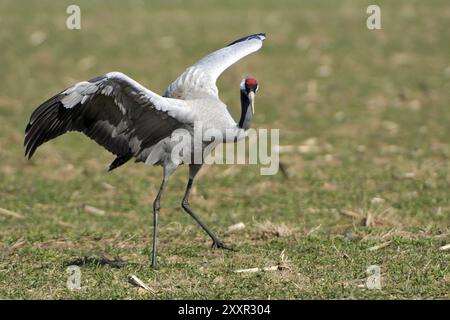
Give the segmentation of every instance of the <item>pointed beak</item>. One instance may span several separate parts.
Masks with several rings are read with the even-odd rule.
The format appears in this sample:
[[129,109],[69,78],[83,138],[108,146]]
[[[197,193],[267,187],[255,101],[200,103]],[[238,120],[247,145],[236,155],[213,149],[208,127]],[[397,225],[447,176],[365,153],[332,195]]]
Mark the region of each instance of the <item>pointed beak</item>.
[[252,111],[252,114],[256,113],[255,112],[254,101],[255,93],[252,91],[250,91],[248,95],[249,98]]

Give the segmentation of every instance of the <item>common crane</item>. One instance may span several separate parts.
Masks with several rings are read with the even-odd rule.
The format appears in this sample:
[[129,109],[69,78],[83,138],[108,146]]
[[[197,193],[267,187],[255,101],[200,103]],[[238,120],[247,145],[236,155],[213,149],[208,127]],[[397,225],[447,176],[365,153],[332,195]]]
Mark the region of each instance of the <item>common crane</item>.
[[[172,137],[178,129],[184,129],[192,136],[196,125],[202,125],[202,130],[215,129],[222,133],[225,138],[223,142],[234,142],[243,138],[251,123],[254,110],[254,96],[258,89],[258,82],[252,77],[243,78],[240,84],[241,114],[238,124],[233,120],[225,104],[219,99],[216,81],[222,72],[242,58],[260,49],[265,39],[264,32],[244,37],[233,42],[227,46],[208,55],[187,69],[171,84],[163,96],[154,93],[121,72],[111,72],[87,81],[80,82],[66,89],[44,102],[33,112],[26,128],[24,144],[26,148],[25,154],[30,159],[40,145],[69,131],[80,131],[117,156],[109,166],[109,170],[115,169],[134,157],[136,161],[151,165],[159,165],[163,167],[163,179],[153,205],[154,222],[153,229],[152,266],[156,269],[158,220],[161,196],[168,179],[180,164],[189,164],[189,178],[181,206],[203,229],[212,239],[212,247],[230,249],[196,216],[189,203],[189,196],[194,180],[204,161],[192,161],[195,151],[195,145],[184,141],[183,152],[177,153],[171,152],[181,143]],[[210,141],[202,141],[199,151],[204,151]]]

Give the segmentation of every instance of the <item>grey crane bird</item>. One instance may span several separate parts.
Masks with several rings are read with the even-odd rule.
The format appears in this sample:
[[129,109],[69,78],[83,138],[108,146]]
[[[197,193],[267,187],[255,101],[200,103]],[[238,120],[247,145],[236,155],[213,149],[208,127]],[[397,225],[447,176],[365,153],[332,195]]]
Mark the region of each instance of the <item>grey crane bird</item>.
[[[254,109],[254,96],[259,86],[254,78],[248,77],[243,79],[240,84],[241,100],[241,116],[238,124],[233,120],[225,104],[219,99],[216,81],[223,71],[244,57],[260,49],[265,39],[265,33],[259,33],[240,38],[229,45],[206,56],[190,67],[171,84],[163,96],[155,94],[121,72],[111,72],[93,79],[75,84],[54,96],[42,104],[33,112],[26,128],[24,144],[26,149],[25,153],[30,159],[40,145],[69,131],[80,131],[117,156],[109,166],[109,170],[115,169],[134,157],[136,161],[163,167],[163,179],[153,205],[154,224],[153,231],[152,266],[156,268],[158,220],[161,196],[168,179],[180,164],[189,164],[189,179],[182,202],[182,207],[204,230],[213,239],[212,247],[229,249],[198,217],[191,208],[189,202],[189,195],[195,177],[203,163],[203,158],[198,162],[191,162],[196,148],[189,142],[185,142],[184,148],[187,152],[176,153],[172,152],[179,141],[172,139],[175,132],[181,128],[193,135],[195,125],[201,124],[203,132],[209,129],[217,130],[227,137],[223,142],[234,142],[243,138],[250,126]],[[211,141],[204,140],[201,144],[202,152]]]

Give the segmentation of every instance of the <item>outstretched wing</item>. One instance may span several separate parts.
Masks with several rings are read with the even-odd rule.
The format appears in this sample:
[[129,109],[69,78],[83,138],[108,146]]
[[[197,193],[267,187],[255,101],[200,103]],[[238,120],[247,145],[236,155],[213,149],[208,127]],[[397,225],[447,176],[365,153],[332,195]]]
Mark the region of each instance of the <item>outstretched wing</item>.
[[206,56],[190,67],[170,85],[163,96],[181,99],[194,99],[209,96],[218,97],[218,90],[216,85],[216,81],[223,71],[244,57],[259,50],[262,46],[265,36],[264,32],[247,36],[237,40],[230,44],[226,47],[216,51]]
[[150,91],[122,73],[112,72],[91,80],[79,83],[52,97],[37,108],[32,114],[26,129],[24,144],[26,148],[25,154],[30,158],[41,144],[68,131],[78,131],[83,133],[111,152],[118,156],[116,160],[125,162],[133,156],[137,157],[163,138],[167,137],[177,128],[190,121],[189,108],[182,100],[164,98]]

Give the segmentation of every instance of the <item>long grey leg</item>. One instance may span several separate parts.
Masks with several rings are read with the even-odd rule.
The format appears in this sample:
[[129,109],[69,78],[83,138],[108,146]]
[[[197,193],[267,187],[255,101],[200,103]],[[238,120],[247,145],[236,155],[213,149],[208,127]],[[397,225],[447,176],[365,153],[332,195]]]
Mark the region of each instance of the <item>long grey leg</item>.
[[154,216],[153,231],[153,236],[152,257],[152,268],[156,269],[157,267],[157,259],[156,261],[157,253],[157,238],[158,220],[160,205],[160,200],[166,181],[166,176],[164,176],[164,177],[157,195],[153,203],[153,212]]
[[189,201],[189,197],[190,191],[192,187],[194,178],[200,169],[202,165],[190,164],[189,167],[189,179],[184,196],[182,202],[182,208],[194,219],[211,238],[213,240],[212,247],[215,248],[220,248],[224,249],[233,250],[233,249],[227,246],[221,241],[217,237],[199,218],[193,211],[190,206]]

